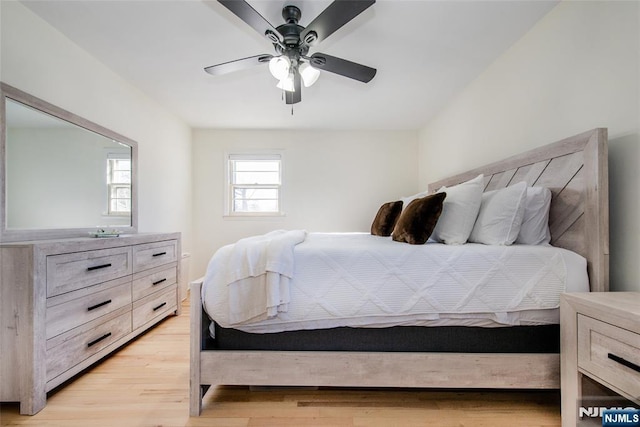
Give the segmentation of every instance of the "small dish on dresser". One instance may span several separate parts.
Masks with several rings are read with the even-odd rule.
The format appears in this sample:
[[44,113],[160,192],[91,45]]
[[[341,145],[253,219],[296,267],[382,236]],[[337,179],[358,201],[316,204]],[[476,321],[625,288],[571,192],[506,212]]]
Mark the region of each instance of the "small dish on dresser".
[[98,230],[90,232],[89,234],[93,237],[98,238],[104,238],[119,237],[120,235],[120,231],[115,229],[108,230],[102,229],[98,229]]

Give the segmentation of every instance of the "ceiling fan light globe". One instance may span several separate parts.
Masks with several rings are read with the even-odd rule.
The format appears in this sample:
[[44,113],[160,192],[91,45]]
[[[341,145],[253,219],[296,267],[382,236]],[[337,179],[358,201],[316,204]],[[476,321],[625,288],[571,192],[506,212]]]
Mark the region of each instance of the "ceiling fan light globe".
[[280,80],[278,84],[276,86],[280,89],[289,92],[295,92],[295,86],[294,81],[291,77],[290,79],[288,76],[285,78]]
[[320,75],[320,71],[306,62],[300,65],[299,70],[303,83],[305,87],[309,87],[313,85],[318,79]]
[[281,57],[276,57],[272,58],[269,62],[269,69],[271,74],[278,80],[282,80],[288,77],[290,68],[290,62],[288,58],[284,56],[279,56]]

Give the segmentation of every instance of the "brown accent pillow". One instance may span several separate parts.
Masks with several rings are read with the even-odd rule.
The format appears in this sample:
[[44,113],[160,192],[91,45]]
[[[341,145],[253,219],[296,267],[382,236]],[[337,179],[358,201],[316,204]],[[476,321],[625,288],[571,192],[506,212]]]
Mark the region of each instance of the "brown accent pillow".
[[438,193],[414,200],[404,209],[392,233],[392,240],[400,242],[404,242],[412,244],[423,244],[427,241],[434,229],[441,214],[446,193]]
[[390,236],[402,211],[403,201],[395,201],[383,204],[379,209],[371,226],[371,234],[374,235],[387,237]]

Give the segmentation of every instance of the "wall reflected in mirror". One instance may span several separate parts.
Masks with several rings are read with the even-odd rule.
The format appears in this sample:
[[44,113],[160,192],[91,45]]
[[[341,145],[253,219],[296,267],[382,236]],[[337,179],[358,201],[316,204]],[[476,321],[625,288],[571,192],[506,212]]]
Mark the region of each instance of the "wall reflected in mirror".
[[9,98],[5,98],[6,128],[5,154],[6,180],[6,230],[19,230],[75,228],[113,228],[132,226],[132,150],[129,146],[35,109]]

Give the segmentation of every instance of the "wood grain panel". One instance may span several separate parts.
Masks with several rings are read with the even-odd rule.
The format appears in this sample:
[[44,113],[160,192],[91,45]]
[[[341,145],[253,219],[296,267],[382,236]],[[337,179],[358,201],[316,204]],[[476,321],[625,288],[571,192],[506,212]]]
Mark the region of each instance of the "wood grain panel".
[[[57,345],[49,347],[49,342],[54,340],[48,340],[47,347],[47,380],[51,380],[70,368],[110,345],[131,332],[131,313],[130,308],[117,317],[107,321],[99,319],[68,332],[62,336],[65,339],[55,339]],[[120,310],[113,313],[124,311]]]
[[504,188],[508,186],[516,173],[517,169],[512,169],[492,175],[488,185],[485,187],[485,191],[490,191]]
[[108,249],[80,252],[74,251],[73,253],[54,255],[47,257],[47,296],[51,297],[128,275],[132,274],[132,253],[130,247],[117,247]]
[[551,206],[549,223],[552,239],[552,241],[559,238],[578,218],[584,214],[584,204],[585,200],[584,185],[584,176],[583,169],[580,169],[561,191],[552,190],[552,197],[554,201]]
[[[263,352],[230,351],[202,351],[200,380],[206,384],[310,386],[409,387],[486,388],[559,388],[559,354],[488,354],[385,352],[314,352],[275,351]],[[224,365],[224,370],[215,368]]]
[[[571,250],[587,258],[587,247],[584,239],[585,231],[585,220],[584,215],[579,217],[576,221],[555,240],[551,240],[551,244],[555,246],[564,248],[571,247]],[[588,257],[586,262],[589,262]]]
[[518,169],[512,180],[512,183],[517,183],[522,181],[526,182],[528,186],[532,186],[536,185],[539,178],[546,168],[550,162],[550,160],[546,160],[539,162],[523,166]]
[[562,189],[584,165],[583,155],[581,152],[555,158],[551,160],[539,178],[536,183],[539,186],[547,187],[556,193]]
[[64,303],[47,308],[46,315],[47,320],[46,329],[46,337],[49,339],[92,320],[96,319],[120,308],[126,306],[130,306],[132,300],[131,285],[130,281],[119,285],[107,288],[69,301]]
[[598,129],[592,133],[585,148],[586,194],[585,219],[586,224],[584,237],[587,244],[587,255],[589,275],[592,283],[591,291],[609,291],[609,207],[608,184],[608,162],[607,129]]

